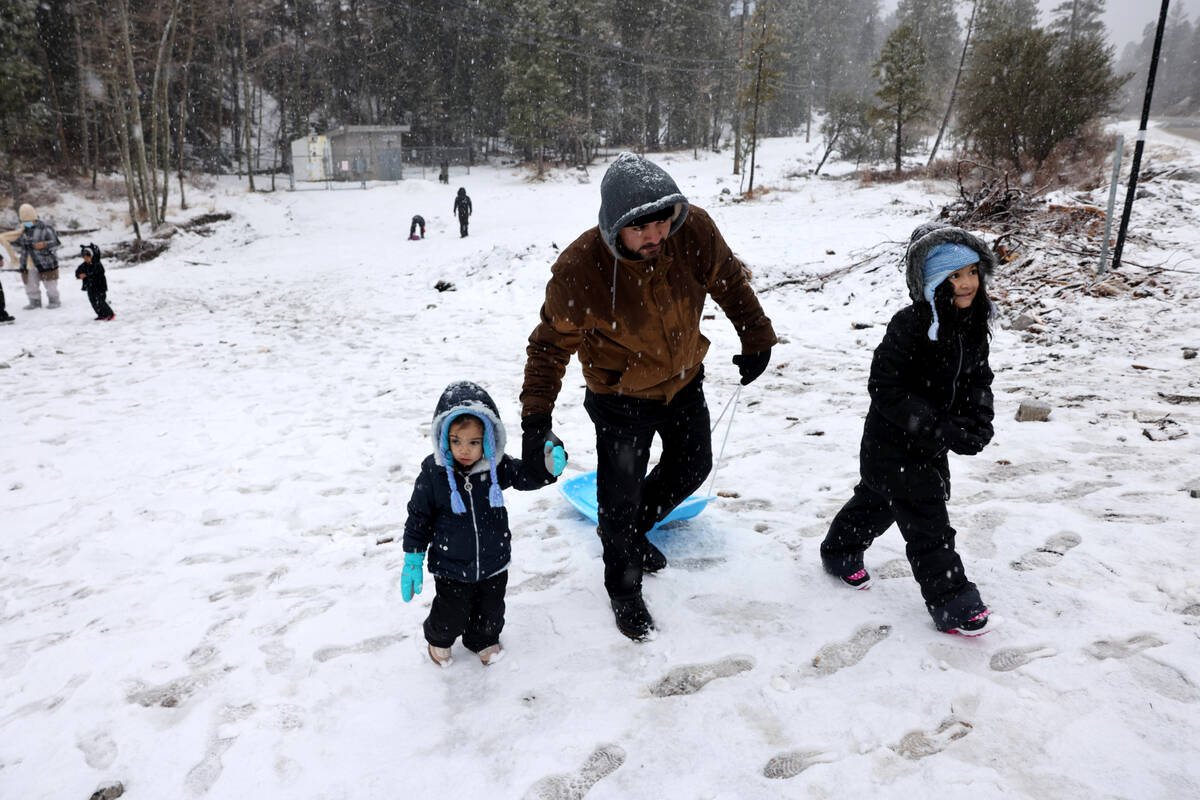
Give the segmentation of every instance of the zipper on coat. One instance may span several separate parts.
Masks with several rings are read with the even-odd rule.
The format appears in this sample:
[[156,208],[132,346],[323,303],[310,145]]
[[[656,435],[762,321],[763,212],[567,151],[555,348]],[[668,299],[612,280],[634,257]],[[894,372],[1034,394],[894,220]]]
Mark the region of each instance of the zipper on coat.
[[469,474],[464,477],[464,489],[468,496],[468,505],[470,510],[475,542],[476,583],[481,580],[480,549],[480,542],[478,529],[472,493],[472,485]]
[[956,399],[957,389],[957,381],[961,373],[963,364],[964,346],[963,338],[961,332],[956,332],[956,340],[958,348],[958,356],[956,370],[951,385],[951,395],[948,410],[952,410]]

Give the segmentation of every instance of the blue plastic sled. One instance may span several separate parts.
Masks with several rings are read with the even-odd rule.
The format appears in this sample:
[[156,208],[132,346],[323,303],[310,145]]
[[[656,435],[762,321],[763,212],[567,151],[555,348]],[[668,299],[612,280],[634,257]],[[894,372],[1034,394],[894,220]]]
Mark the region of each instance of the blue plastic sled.
[[[594,522],[598,522],[596,479],[596,472],[592,471],[574,476],[560,483],[560,492],[579,512]],[[707,496],[692,495],[682,502],[654,527],[656,529],[668,523],[692,518],[699,514],[713,497]]]

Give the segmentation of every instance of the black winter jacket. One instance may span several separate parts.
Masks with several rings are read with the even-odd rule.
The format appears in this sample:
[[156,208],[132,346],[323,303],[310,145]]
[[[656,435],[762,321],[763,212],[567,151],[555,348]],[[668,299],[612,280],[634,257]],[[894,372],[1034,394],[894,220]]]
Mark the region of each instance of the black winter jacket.
[[453,204],[453,213],[461,218],[465,218],[471,215],[473,209],[471,200],[464,190],[460,188]]
[[[490,497],[493,461],[499,489],[534,490],[544,485],[540,479],[527,474],[520,460],[505,455],[506,433],[494,403],[486,391],[472,382],[457,382],[446,388],[438,402],[430,430],[435,452],[424,459],[408,505],[403,542],[404,552],[428,552],[428,566],[432,575],[475,584],[507,569],[511,555],[511,536],[506,506],[493,506]],[[446,446],[445,427],[464,412],[485,420],[486,454],[466,473],[456,465]],[[452,506],[450,475],[465,506],[465,513],[455,513]]]
[[927,334],[932,318],[927,302],[903,308],[892,319],[873,357],[868,387],[871,398],[860,449],[860,473],[865,484],[885,496],[950,499],[950,482],[944,426],[951,416],[965,416],[988,441],[992,437],[993,399],[991,388],[993,374],[988,363],[989,347],[985,331],[968,332],[944,320],[939,341],[931,341]]
[[84,261],[77,266],[74,277],[82,279],[82,291],[106,293],[108,288],[104,268],[99,257],[94,254],[91,263]]

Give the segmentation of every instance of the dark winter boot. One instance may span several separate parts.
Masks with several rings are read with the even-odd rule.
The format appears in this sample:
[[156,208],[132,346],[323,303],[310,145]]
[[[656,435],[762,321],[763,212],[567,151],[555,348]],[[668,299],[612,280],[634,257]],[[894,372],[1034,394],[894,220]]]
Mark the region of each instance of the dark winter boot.
[[15,320],[15,318],[5,312],[0,312],[0,323],[13,323]]
[[646,641],[651,638],[654,631],[654,622],[640,594],[631,598],[625,599],[611,598],[611,603],[617,627],[622,634],[635,641]]
[[643,573],[655,573],[666,567],[668,563],[664,554],[653,544],[647,540],[644,540],[642,549],[643,567]]

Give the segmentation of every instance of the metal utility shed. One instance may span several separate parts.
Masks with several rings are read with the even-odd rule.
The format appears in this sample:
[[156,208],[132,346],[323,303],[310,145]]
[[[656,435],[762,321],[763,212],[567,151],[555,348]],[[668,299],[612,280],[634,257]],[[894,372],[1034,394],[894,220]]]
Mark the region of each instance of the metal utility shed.
[[[376,180],[399,180],[403,178],[402,154],[402,135],[412,130],[410,125],[348,125],[326,132],[324,139],[328,143],[329,163],[330,168],[323,178],[309,178],[319,180],[357,181]],[[297,177],[303,180],[301,170],[296,170]]]

